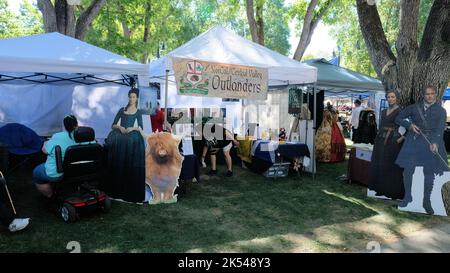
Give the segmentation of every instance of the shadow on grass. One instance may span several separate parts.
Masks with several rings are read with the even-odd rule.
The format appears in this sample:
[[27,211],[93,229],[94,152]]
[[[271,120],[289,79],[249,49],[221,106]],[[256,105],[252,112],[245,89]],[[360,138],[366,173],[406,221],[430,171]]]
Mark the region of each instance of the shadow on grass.
[[242,169],[236,168],[234,178],[213,178],[197,183],[189,183],[186,195],[180,197],[178,203],[163,205],[137,205],[114,202],[112,211],[108,214],[95,214],[82,216],[79,222],[72,224],[66,224],[55,214],[45,210],[31,182],[31,170],[23,169],[12,176],[8,182],[17,202],[17,208],[20,213],[33,218],[29,229],[18,234],[0,236],[0,252],[66,252],[66,244],[71,241],[80,242],[82,252],[268,252],[343,251],[358,249],[365,246],[364,242],[384,239],[376,233],[351,224],[383,215],[378,224],[376,219],[370,222],[374,226],[381,225],[397,236],[401,236],[401,224],[412,222],[423,222],[428,219],[423,216],[401,212],[385,202],[366,198],[366,189],[357,185],[350,185],[334,180],[347,168],[345,163],[319,165],[319,174],[314,181],[309,174],[304,173],[299,178],[295,176],[279,179],[269,179]]

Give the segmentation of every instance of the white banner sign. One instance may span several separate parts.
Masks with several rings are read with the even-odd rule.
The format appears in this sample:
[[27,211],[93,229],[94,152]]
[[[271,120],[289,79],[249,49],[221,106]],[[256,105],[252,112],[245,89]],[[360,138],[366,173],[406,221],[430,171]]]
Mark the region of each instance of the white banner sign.
[[203,96],[227,98],[240,98],[264,100],[267,98],[268,82],[268,72],[267,68],[261,68],[248,66],[232,65],[172,57],[173,68],[177,85],[178,94],[192,96]]

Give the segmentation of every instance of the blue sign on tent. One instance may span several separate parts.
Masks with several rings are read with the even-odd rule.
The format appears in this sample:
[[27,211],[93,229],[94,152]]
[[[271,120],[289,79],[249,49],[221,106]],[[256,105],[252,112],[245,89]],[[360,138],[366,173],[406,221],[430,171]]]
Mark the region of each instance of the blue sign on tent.
[[334,65],[339,66],[339,61],[338,57],[333,57],[330,61],[329,59],[329,63],[330,63]]
[[450,100],[450,87],[446,87],[448,88],[446,89],[442,98],[442,100]]

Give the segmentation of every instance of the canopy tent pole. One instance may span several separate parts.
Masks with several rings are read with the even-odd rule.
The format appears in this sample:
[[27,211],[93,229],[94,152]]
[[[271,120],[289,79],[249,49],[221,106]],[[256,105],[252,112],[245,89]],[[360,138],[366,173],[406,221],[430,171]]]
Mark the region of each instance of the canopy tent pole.
[[316,129],[317,113],[317,109],[316,105],[317,101],[316,92],[316,85],[315,82],[313,86],[314,102],[314,107],[313,127],[313,150],[311,154],[312,154],[312,166],[313,180],[315,180],[316,166],[315,146],[315,139]]
[[[309,120],[308,113],[306,113],[307,117],[305,127],[306,125],[305,130],[306,131],[305,138],[305,143],[307,146],[308,140]],[[308,88],[309,90],[308,86],[306,89],[307,95],[307,103],[308,107],[307,108],[309,112],[309,108],[310,98],[309,92]],[[302,97],[303,95],[303,90],[302,92]],[[299,135],[300,137],[300,132]]]
[[169,71],[170,70],[166,69],[165,74],[165,93],[164,110],[164,124],[163,128],[166,130],[168,129],[167,126],[167,117],[168,111],[167,107],[168,95],[168,83]]
[[244,113],[245,115],[244,106],[245,108],[244,104],[244,100],[242,97],[241,102],[241,135],[243,135],[245,140],[246,133],[245,128],[245,120]]
[[257,117],[256,132],[256,138],[259,139],[260,139],[259,119],[260,119],[259,114],[259,102],[260,101],[256,100],[257,104]]
[[[351,96],[351,106],[350,104],[351,113],[353,113],[353,104],[354,106],[353,93]],[[353,125],[349,128],[350,134],[350,139],[353,140],[353,128],[352,130]],[[352,115],[350,115],[350,124],[352,121]]]

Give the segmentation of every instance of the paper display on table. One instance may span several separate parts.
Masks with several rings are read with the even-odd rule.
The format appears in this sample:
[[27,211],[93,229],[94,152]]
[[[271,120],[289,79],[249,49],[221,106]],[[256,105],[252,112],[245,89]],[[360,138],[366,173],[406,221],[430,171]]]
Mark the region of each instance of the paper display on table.
[[268,84],[268,69],[257,67],[216,63],[204,61],[172,57],[173,68],[175,76],[178,93],[180,95],[229,98],[240,98],[264,100],[267,98]]
[[365,150],[357,148],[356,149],[355,154],[356,158],[362,160],[370,162],[371,160],[372,155],[372,151]]
[[373,150],[373,146],[372,144],[360,143],[356,143],[351,146],[353,148],[354,148],[362,150],[371,151]]
[[194,153],[193,149],[193,145],[192,138],[188,137],[190,138],[184,138],[182,139],[183,155],[193,155]]
[[303,159],[303,165],[306,169],[307,168],[310,166],[311,161],[309,157],[305,156]]
[[148,135],[152,133],[151,118],[151,117],[152,116],[143,114],[142,116],[143,124],[143,130],[145,135]]
[[140,86],[139,89],[139,108],[141,112],[147,115],[152,115],[155,113],[157,105],[157,88],[154,86],[150,86],[148,87],[144,86]]

